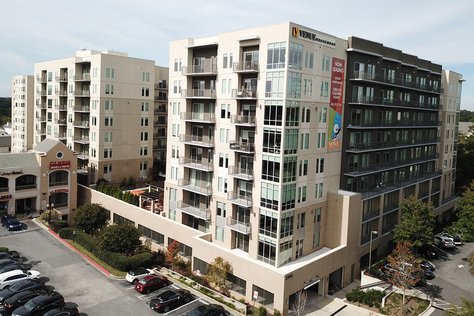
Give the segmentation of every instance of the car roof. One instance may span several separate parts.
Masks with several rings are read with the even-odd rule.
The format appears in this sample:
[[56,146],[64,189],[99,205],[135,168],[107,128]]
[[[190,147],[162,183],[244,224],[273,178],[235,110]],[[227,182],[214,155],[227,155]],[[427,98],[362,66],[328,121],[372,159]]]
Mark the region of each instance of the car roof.
[[50,300],[54,300],[60,298],[64,299],[62,295],[60,293],[56,292],[53,292],[48,294],[42,295],[40,295],[32,299],[36,303],[38,303]]
[[158,279],[167,280],[167,278],[162,276],[154,275],[146,275],[148,276],[144,276],[143,279],[147,281],[153,279]]
[[11,276],[21,274],[27,274],[22,271],[23,270],[18,269],[16,270],[14,270],[3,273],[0,274],[0,279],[4,279]]

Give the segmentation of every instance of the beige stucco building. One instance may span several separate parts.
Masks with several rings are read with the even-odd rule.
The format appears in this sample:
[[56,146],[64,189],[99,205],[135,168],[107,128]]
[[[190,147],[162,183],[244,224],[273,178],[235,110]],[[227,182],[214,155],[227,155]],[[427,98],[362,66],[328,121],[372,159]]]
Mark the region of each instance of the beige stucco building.
[[12,214],[21,217],[30,213],[36,215],[49,208],[53,208],[65,219],[71,219],[77,207],[77,155],[60,141],[52,139],[46,139],[27,152],[6,154],[0,154],[0,215]]
[[[47,138],[59,139],[78,154],[78,172],[83,178],[83,183],[93,183],[102,178],[116,183],[125,177],[144,178],[148,177],[153,164],[155,112],[155,99],[157,108],[166,101],[166,95],[163,91],[167,78],[167,69],[155,66],[154,61],[129,57],[127,54],[114,51],[95,51],[81,49],[73,57],[35,64],[34,72],[35,80],[35,110],[34,143],[36,144]],[[156,150],[158,151],[158,135],[156,135]],[[161,147],[165,146],[161,140]]]
[[17,75],[12,78],[12,105],[11,109],[12,121],[11,146],[11,153],[17,153],[24,152],[32,149],[33,141],[34,111],[34,83],[32,75]]

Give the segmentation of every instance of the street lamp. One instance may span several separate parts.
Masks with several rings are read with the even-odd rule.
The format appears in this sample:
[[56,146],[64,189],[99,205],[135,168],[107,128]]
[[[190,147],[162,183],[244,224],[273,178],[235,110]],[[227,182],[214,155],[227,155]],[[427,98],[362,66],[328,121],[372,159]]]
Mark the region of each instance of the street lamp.
[[48,218],[48,224],[52,223],[51,222],[52,216],[52,212],[54,208],[54,203],[50,203],[52,204],[47,204],[47,207],[49,211]]
[[371,268],[371,264],[372,250],[372,245],[373,235],[377,235],[378,233],[378,231],[371,231],[370,234],[369,251],[369,269]]

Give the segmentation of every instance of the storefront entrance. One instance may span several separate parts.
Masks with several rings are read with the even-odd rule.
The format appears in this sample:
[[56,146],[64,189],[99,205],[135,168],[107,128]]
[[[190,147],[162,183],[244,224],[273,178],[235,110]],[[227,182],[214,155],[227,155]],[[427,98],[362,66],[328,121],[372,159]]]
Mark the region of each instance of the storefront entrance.
[[37,211],[36,210],[35,204],[36,206],[36,197],[30,197],[32,198],[19,199],[15,201],[15,214],[27,215],[29,213]]

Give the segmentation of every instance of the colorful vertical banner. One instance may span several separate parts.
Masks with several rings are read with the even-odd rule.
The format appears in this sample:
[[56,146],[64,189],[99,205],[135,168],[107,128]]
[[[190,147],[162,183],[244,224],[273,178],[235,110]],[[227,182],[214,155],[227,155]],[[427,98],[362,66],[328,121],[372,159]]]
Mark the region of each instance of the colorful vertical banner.
[[329,114],[328,129],[328,150],[341,150],[342,118],[343,101],[344,83],[345,60],[333,57],[332,60],[330,92],[330,107],[328,110]]

